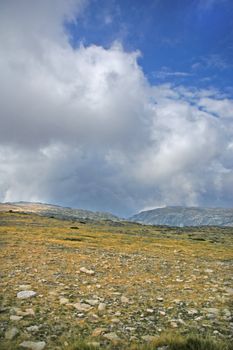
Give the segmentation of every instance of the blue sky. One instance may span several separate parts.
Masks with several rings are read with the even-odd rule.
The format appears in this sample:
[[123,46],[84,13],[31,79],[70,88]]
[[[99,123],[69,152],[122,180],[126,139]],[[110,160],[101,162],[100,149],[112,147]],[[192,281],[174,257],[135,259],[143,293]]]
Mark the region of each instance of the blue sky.
[[223,89],[231,93],[233,74],[233,2],[229,0],[209,0],[204,1],[194,0],[127,0],[123,1],[99,0],[90,2],[81,18],[74,22],[67,24],[67,29],[69,33],[71,42],[74,47],[78,46],[82,41],[84,45],[94,44],[109,47],[113,41],[120,41],[127,51],[141,50],[141,57],[138,61],[150,82],[155,83],[168,81],[177,84],[192,85],[202,87],[215,87]]
[[171,205],[215,207],[233,207],[233,2],[229,0],[66,0],[15,1],[2,0],[0,4],[0,96],[1,102],[0,125],[0,201],[38,201],[94,210],[109,211],[125,217],[142,210]]

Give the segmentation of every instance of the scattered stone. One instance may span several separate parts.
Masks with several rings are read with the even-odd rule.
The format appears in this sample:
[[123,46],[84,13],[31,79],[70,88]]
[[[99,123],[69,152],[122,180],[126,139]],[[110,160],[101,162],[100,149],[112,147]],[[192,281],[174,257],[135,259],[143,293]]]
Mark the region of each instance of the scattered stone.
[[192,315],[197,315],[198,313],[199,312],[195,309],[191,309],[193,308],[187,310],[188,314],[194,316]]
[[80,270],[80,272],[90,275],[94,275],[96,273],[94,271],[90,269],[91,270],[86,269],[85,267],[81,267]]
[[39,327],[36,325],[32,326],[30,326],[26,328],[28,332],[33,332],[31,333],[38,332],[39,331]]
[[166,312],[165,312],[161,310],[160,309],[159,313],[161,316],[165,316],[166,314]]
[[158,337],[147,335],[146,336],[142,336],[142,339],[147,342],[154,342],[157,338]]
[[124,303],[129,303],[129,299],[127,297],[123,296],[121,298],[121,302]]
[[120,322],[121,321],[117,318],[113,318],[112,320],[111,318],[111,322],[116,324]]
[[44,341],[35,342],[31,341],[25,341],[19,344],[22,347],[32,350],[43,350],[45,348],[46,344]]
[[31,285],[24,284],[26,285],[19,285],[19,288],[21,291],[26,290],[30,290],[31,289]]
[[12,315],[10,317],[11,322],[12,321],[20,321],[23,317],[22,316]]
[[157,297],[156,300],[160,302],[163,302],[164,299],[161,297]]
[[93,348],[99,348],[100,347],[100,343],[96,342],[89,342],[88,341],[87,346],[89,346]]
[[24,316],[22,317],[27,316],[35,316],[35,313],[33,309],[29,308],[30,309],[25,309],[27,310],[23,311],[19,309],[16,310],[16,314],[19,316]]
[[145,310],[147,311],[146,312],[150,314],[153,314],[154,312],[154,310],[149,308]]
[[233,288],[227,287],[226,286],[225,290],[227,294],[232,295],[233,295]]
[[88,312],[91,308],[91,306],[87,304],[83,303],[74,303],[76,304],[72,304],[74,308],[81,312]]
[[6,331],[5,333],[5,337],[7,340],[11,340],[17,336],[19,332],[19,331],[16,327],[12,327],[12,328]]
[[33,291],[29,290],[25,290],[17,293],[17,298],[21,299],[25,299],[30,298],[36,296],[37,293]]
[[91,336],[93,337],[97,337],[103,334],[106,330],[107,329],[103,328],[97,327],[99,328],[94,329]]
[[106,304],[104,303],[100,303],[98,306],[98,311],[102,312],[103,311],[106,309]]
[[62,304],[68,304],[69,302],[69,300],[67,298],[63,297],[62,296],[59,300],[60,304],[64,305]]
[[224,309],[223,311],[225,316],[227,317],[231,317],[231,313],[229,309]]
[[86,302],[86,303],[92,306],[96,306],[99,302],[98,300],[94,299],[89,299],[84,301]]
[[119,342],[120,340],[120,339],[115,332],[112,332],[104,334],[104,338],[105,338],[113,342]]
[[3,313],[7,311],[7,307],[0,307],[0,313]]
[[172,321],[171,320],[170,324],[172,328],[177,328],[178,326],[176,322]]

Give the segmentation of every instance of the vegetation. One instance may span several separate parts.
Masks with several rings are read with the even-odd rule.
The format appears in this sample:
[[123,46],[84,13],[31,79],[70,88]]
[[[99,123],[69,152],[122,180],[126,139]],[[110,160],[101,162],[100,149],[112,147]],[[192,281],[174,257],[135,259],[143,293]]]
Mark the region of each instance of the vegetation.
[[[1,291],[0,304],[0,349],[18,349],[24,341],[44,341],[46,345],[45,349],[115,349],[150,350],[160,348],[164,350],[230,350],[232,339],[232,281],[231,277],[233,256],[232,228],[174,228],[146,226],[133,223],[104,221],[98,222],[84,222],[42,217],[32,214],[2,212],[0,216]],[[17,293],[23,290],[31,290],[37,293],[35,297],[24,299],[17,298]],[[15,327],[19,332],[11,339],[6,339],[6,332]]]

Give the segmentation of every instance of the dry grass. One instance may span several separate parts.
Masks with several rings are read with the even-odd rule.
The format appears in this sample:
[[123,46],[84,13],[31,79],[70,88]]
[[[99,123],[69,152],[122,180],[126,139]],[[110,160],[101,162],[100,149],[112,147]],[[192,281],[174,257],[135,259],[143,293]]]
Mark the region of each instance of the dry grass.
[[[0,343],[8,348],[17,348],[18,344],[24,340],[45,340],[49,349],[69,348],[74,343],[74,339],[82,338],[87,342],[98,342],[103,349],[113,345],[104,339],[102,334],[98,337],[92,337],[93,330],[98,327],[104,328],[106,332],[115,332],[121,339],[121,348],[133,343],[144,346],[142,338],[146,334],[159,337],[162,332],[171,332],[175,329],[181,334],[186,335],[194,331],[204,335],[208,332],[218,340],[231,339],[230,316],[223,310],[233,311],[229,291],[232,287],[232,229],[207,228],[203,229],[171,229],[145,226],[129,223],[115,226],[108,222],[84,224],[29,215],[10,213],[0,213],[1,284],[0,288],[2,309],[0,316]],[[93,298],[94,295],[106,304],[106,311],[100,314],[95,306],[81,317],[71,304]],[[15,298],[20,286],[28,283],[38,294],[34,299],[20,300]],[[35,313],[34,317],[25,316],[17,324],[9,319],[10,315],[17,313],[17,308],[23,311],[31,307]],[[16,325],[20,331],[19,335],[11,342],[4,340],[5,330]],[[204,349],[202,345],[195,347],[190,347],[185,339],[181,341],[186,345],[170,349]],[[91,276],[80,273],[81,266],[95,270],[95,275]],[[26,329],[32,325],[39,325],[39,331],[35,334],[28,333]],[[219,309],[214,318],[208,316],[207,308]],[[69,304],[64,305],[59,302],[61,297],[69,298]],[[129,299],[129,303],[122,304],[120,300],[122,294]],[[111,321],[115,318],[119,319],[118,323]],[[197,310],[197,314],[189,311],[193,309]],[[212,347],[205,349],[225,349]],[[194,237],[203,240],[193,240]]]

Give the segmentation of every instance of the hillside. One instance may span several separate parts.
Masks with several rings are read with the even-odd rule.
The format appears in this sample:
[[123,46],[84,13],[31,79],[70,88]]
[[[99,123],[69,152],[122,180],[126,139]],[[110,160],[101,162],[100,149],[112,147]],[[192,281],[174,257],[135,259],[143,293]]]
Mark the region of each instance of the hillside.
[[233,209],[229,208],[204,208],[192,207],[188,208],[184,207],[165,207],[146,211],[143,211],[131,217],[129,220],[141,223],[155,225],[163,225],[180,227],[189,226],[220,226],[233,227]]
[[9,211],[18,212],[31,213],[38,214],[42,216],[52,217],[60,219],[69,219],[73,220],[77,219],[100,220],[106,220],[119,221],[118,217],[106,212],[95,212],[87,210],[81,209],[77,209],[55,205],[41,203],[23,202],[10,202],[8,203],[0,203],[0,211]]
[[[111,221],[98,221],[79,222],[74,225],[70,220],[63,220],[31,214],[0,212],[0,278],[0,350],[11,350],[27,348],[33,350],[167,350],[232,350],[228,342],[232,344],[233,338],[232,325],[232,281],[231,277],[233,253],[233,228],[204,227],[200,228],[177,228],[146,226],[124,221],[113,226]],[[199,339],[192,343],[185,338],[193,334]],[[205,341],[206,334],[210,337],[212,343]],[[79,345],[82,338],[87,345]],[[176,342],[182,343],[175,347]]]

